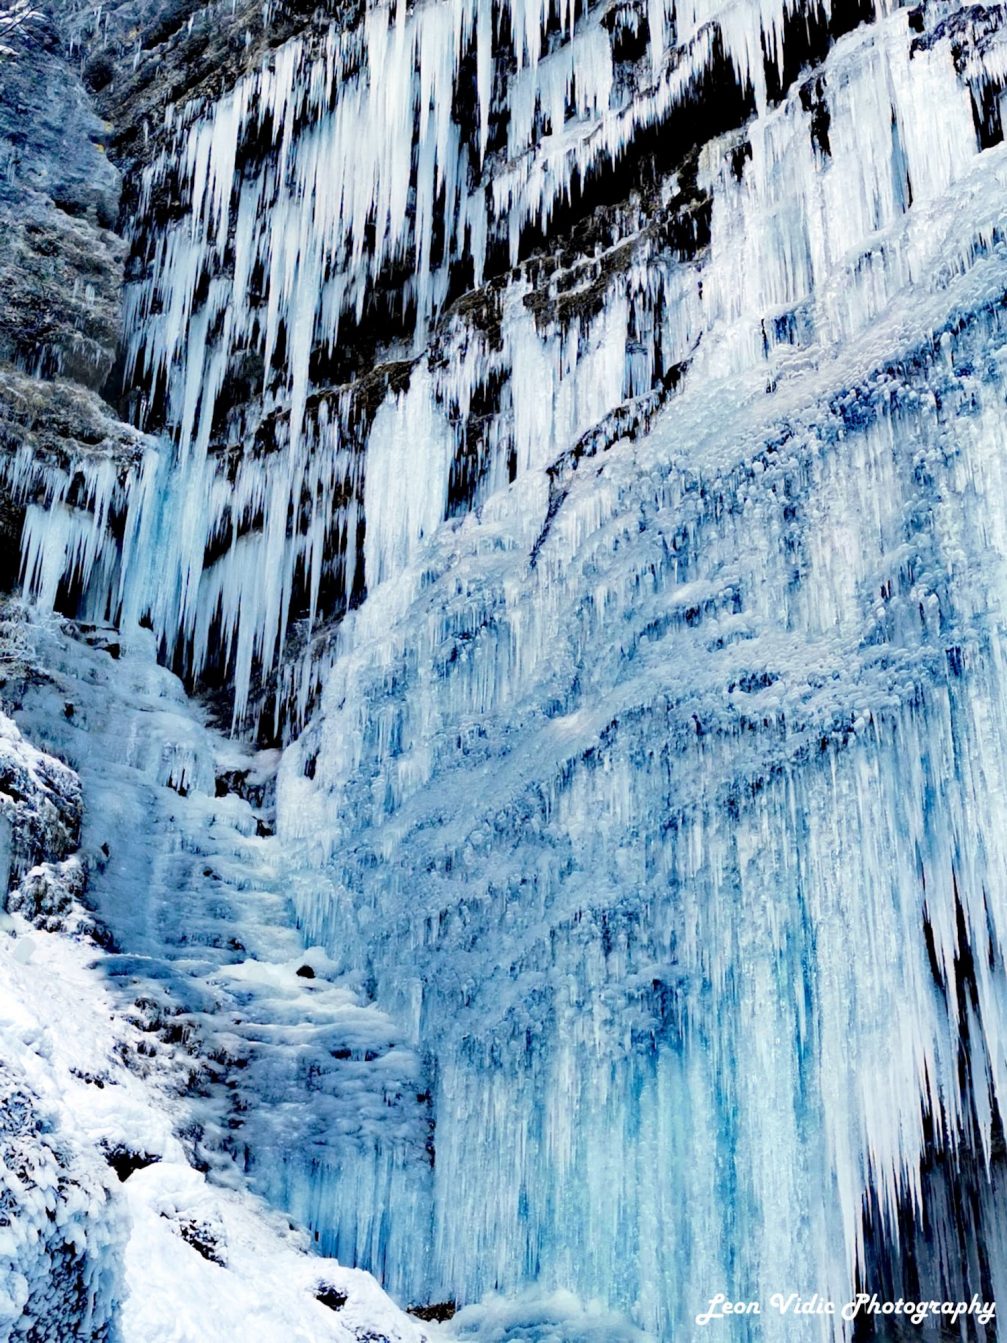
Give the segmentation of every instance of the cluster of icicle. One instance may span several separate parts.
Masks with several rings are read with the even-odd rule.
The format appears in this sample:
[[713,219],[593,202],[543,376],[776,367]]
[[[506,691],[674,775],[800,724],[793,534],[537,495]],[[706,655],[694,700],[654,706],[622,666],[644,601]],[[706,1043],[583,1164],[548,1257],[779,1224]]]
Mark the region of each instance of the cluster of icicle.
[[[141,389],[166,388],[165,439],[133,474],[113,511],[126,517],[125,540],[56,506],[31,513],[25,581],[48,601],[61,566],[85,590],[86,609],[148,617],[161,640],[197,677],[211,655],[232,667],[236,723],[243,718],[255,674],[279,667],[292,613],[313,627],[324,577],[341,589],[337,610],[386,579],[448,513],[450,465],[463,441],[472,398],[496,376],[505,383],[500,405],[484,435],[473,507],[522,472],[549,464],[627,399],[650,393],[659,375],[688,359],[703,333],[719,327],[724,358],[763,360],[779,318],[816,295],[826,338],[861,322],[862,282],[850,293],[817,293],[844,254],[902,208],[910,165],[915,199],[945,184],[974,144],[967,90],[954,79],[947,48],[910,59],[903,18],[872,54],[863,78],[830,91],[833,170],[823,175],[805,109],[794,94],[782,109],[767,110],[762,50],[781,61],[785,3],[619,11],[618,23],[647,25],[650,43],[631,71],[615,63],[607,7],[492,6],[485,0],[449,0],[415,7],[373,6],[358,27],[293,39],[212,106],[170,109],[157,156],[145,169],[136,227],[149,241],[146,274],[130,289],[127,320],[127,376]],[[720,48],[758,108],[750,159],[739,183],[717,143],[706,150],[699,184],[714,196],[714,233],[708,266],[681,259],[647,232],[647,213],[631,202],[600,255],[585,258],[569,285],[586,287],[609,274],[605,312],[548,320],[532,315],[520,271],[497,296],[501,328],[492,334],[461,313],[430,329],[444,301],[451,267],[468,258],[478,287],[488,243],[504,241],[515,261],[523,227],[547,224],[572,184],[629,151],[638,132],[658,123],[694,89]],[[403,267],[410,332],[387,354],[414,363],[411,390],[389,393],[375,424],[358,424],[350,386],[312,397],[311,355],[353,339],[369,295],[390,266]],[[228,371],[251,351],[263,368],[261,394],[228,418]],[[475,126],[459,126],[451,107],[473,70],[462,59],[475,54]],[[368,508],[369,498],[385,495],[388,454],[405,460],[393,473],[409,502]],[[181,219],[155,225],[158,191],[178,192],[187,205]],[[313,683],[309,657],[299,684],[289,688],[296,728]],[[486,157],[490,117],[506,116],[506,141]],[[934,95],[944,112],[932,140],[927,131]],[[272,426],[268,448],[249,448],[262,424]],[[401,449],[416,441],[431,444],[429,461]],[[157,540],[157,568],[144,566],[149,538]],[[629,247],[632,264],[609,264],[620,247]],[[854,97],[860,110],[855,132],[846,113]],[[265,156],[246,152],[252,142],[272,144]],[[358,555],[361,515],[368,539]],[[508,28],[512,51],[498,49]]]

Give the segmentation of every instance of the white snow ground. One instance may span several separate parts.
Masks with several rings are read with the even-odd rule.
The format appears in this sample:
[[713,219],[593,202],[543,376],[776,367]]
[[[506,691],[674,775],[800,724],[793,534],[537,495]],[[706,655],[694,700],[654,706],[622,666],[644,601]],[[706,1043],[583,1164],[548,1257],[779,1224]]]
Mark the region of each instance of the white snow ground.
[[[252,1195],[215,1186],[189,1164],[185,1148],[173,1130],[186,1116],[155,1067],[145,1078],[123,1062],[141,1044],[140,1031],[123,1020],[94,966],[95,946],[55,933],[38,932],[20,916],[11,916],[0,940],[0,1055],[17,1070],[55,1122],[56,1130],[89,1155],[91,1172],[106,1164],[97,1158],[104,1149],[138,1153],[155,1160],[120,1183],[106,1166],[109,1196],[121,1219],[123,1288],[121,1320],[122,1343],[352,1343],[365,1337],[417,1343],[436,1331],[417,1324],[393,1305],[371,1276],[309,1253],[306,1239]],[[320,1287],[346,1295],[345,1305],[336,1312],[315,1298]],[[200,1236],[214,1245],[222,1263],[211,1262],[190,1241]]]
[[[93,1337],[134,1343],[320,1343],[364,1340],[421,1343],[437,1334],[396,1308],[370,1275],[311,1253],[307,1237],[247,1190],[209,1122],[215,1103],[185,1075],[203,1064],[192,1036],[173,1046],[151,1028],[149,996],[130,1018],[125,1009],[145,980],[139,971],[127,982],[112,973],[122,960],[86,935],[95,923],[66,874],[91,870],[91,897],[108,912],[127,899],[161,917],[157,826],[140,828],[138,820],[156,821],[165,796],[183,810],[186,799],[156,776],[180,766],[168,743],[189,743],[190,783],[197,783],[210,735],[191,717],[172,677],[151,662],[142,637],[118,656],[72,641],[58,621],[28,634],[44,641],[52,670],[20,687],[20,718],[51,710],[52,698],[75,709],[56,715],[79,742],[64,741],[65,754],[84,770],[84,790],[71,769],[38,751],[0,711],[0,855],[21,913],[5,914],[0,929],[0,1047],[5,1169],[0,1180],[0,1339],[21,1337],[33,1326],[54,1343]],[[236,981],[269,983],[274,1025],[284,1003],[306,1037],[342,1014],[358,1024],[372,1020],[350,990],[323,982],[325,957],[300,955],[289,966],[248,961],[231,952]],[[236,798],[213,803],[212,767],[186,813],[193,829],[172,828],[172,843],[193,852],[197,816],[209,832]],[[220,903],[217,878],[177,886],[178,916],[198,935],[200,901]],[[72,845],[82,790],[85,816],[79,853],[24,870],[45,852],[56,860]],[[65,1249],[83,1267],[83,1297],[74,1295],[60,1261]],[[212,1181],[191,1163],[199,1150],[213,1160],[218,1178]],[[310,961],[319,969],[314,983],[297,976],[294,966]],[[282,959],[296,944],[276,933],[271,946]],[[138,732],[123,704],[129,688],[134,716],[147,718]],[[303,1008],[308,993],[321,1003],[312,1022]],[[234,1025],[224,996],[221,1029]],[[106,792],[87,787],[97,770]],[[93,712],[100,703],[110,732]],[[122,1181],[108,1158],[119,1159]],[[259,908],[248,891],[248,912]]]

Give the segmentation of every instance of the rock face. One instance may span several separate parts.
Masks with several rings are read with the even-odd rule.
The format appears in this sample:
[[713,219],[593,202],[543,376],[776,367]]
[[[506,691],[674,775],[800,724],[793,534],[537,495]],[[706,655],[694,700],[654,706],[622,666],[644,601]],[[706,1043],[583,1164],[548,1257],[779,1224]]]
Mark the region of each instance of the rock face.
[[121,327],[121,286],[124,246],[114,230],[118,221],[120,177],[104,150],[109,128],[99,120],[66,49],[67,33],[44,14],[21,31],[15,55],[4,62],[0,101],[0,140],[3,146],[0,197],[5,243],[0,273],[3,315],[0,321],[0,359],[39,378],[67,380],[99,392],[110,374]]
[[0,535],[4,540],[0,573],[7,589],[16,583],[26,504],[89,493],[79,468],[115,474],[135,459],[139,435],[120,421],[100,396],[113,368],[121,331],[124,242],[116,232],[121,178],[104,151],[108,130],[93,108],[71,51],[68,26],[76,7],[43,8],[14,38],[14,53],[4,60],[0,88],[0,224],[5,238],[0,264]]

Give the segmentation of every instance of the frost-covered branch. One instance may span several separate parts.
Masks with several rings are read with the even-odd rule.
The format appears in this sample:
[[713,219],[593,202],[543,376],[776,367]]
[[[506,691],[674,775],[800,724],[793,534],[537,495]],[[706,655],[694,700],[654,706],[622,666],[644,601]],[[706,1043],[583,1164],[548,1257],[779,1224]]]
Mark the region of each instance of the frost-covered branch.
[[14,55],[14,48],[9,45],[9,40],[16,36],[31,22],[42,17],[41,11],[33,7],[30,0],[12,0],[12,2],[0,6],[0,56]]
[[24,673],[31,660],[31,647],[27,634],[24,607],[13,599],[0,602],[0,691],[6,682]]

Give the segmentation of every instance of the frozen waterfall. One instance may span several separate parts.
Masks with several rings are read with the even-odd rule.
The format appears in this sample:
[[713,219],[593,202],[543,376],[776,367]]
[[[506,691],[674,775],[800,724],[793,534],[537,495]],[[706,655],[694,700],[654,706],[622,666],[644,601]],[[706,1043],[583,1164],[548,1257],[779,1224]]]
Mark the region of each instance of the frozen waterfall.
[[[685,1341],[715,1291],[744,1301],[790,1290],[846,1301],[858,1290],[1007,1301],[1003,1107],[1007,1094],[1007,205],[1007,22],[997,6],[857,0],[402,0],[325,6],[214,96],[170,101],[126,179],[130,256],[120,393],[137,429],[128,459],[18,454],[0,467],[25,512],[21,582],[36,607],[123,631],[126,662],[111,678],[81,773],[129,844],[128,789],[173,788],[143,862],[150,908],[134,905],[135,866],[94,878],[127,978],[150,972],[241,1068],[233,1125],[207,1088],[208,1162],[238,1155],[254,1185],[313,1232],[322,1251],[369,1270],[403,1303],[571,1292],[607,1321],[596,1336]],[[732,1340],[853,1338],[843,1320],[765,1313],[733,1322]],[[261,765],[248,742],[272,750],[262,806],[224,794]],[[108,767],[122,722],[162,755]],[[232,746],[181,705],[179,682],[210,703]],[[28,717],[51,750],[55,738],[41,691]],[[83,687],[107,676],[84,658]]]

